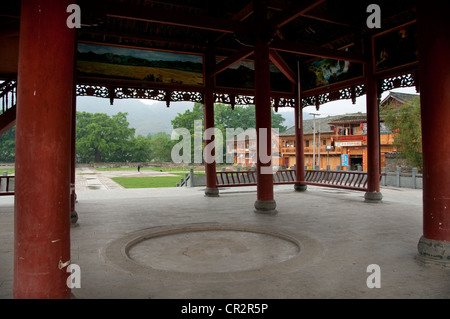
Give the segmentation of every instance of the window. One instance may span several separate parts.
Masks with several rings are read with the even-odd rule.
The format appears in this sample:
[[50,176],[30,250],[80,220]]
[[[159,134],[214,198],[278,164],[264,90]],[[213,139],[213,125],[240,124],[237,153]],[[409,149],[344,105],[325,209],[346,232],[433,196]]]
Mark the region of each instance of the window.
[[309,147],[309,140],[306,140],[305,143],[305,147]]

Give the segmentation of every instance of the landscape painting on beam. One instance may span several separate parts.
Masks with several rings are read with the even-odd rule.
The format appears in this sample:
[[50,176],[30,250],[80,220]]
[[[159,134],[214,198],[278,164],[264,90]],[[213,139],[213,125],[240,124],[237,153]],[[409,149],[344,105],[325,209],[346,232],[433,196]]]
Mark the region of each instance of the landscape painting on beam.
[[389,70],[408,65],[413,66],[418,64],[418,50],[417,27],[415,22],[396,28],[379,34],[373,37],[373,52],[375,71],[377,73],[382,71]]
[[[255,81],[254,76],[254,62],[249,60],[243,60],[236,63],[227,69],[216,75],[216,81],[215,83],[217,87],[247,89],[254,89],[254,85]],[[273,92],[294,93],[294,88],[292,84],[281,72],[275,65],[271,64],[270,67],[270,73],[271,91]],[[218,57],[215,62],[218,63],[225,58]]]
[[306,91],[318,88],[325,87],[351,80],[360,78],[363,79],[364,73],[364,69],[362,64],[347,61],[324,58],[320,58],[309,61],[301,66],[301,86],[303,91]]
[[78,43],[77,50],[77,75],[88,77],[142,81],[146,83],[158,83],[179,85],[200,86],[204,86],[203,61],[203,56],[199,55],[176,53],[161,51],[140,49],[117,46],[110,46],[86,43]]

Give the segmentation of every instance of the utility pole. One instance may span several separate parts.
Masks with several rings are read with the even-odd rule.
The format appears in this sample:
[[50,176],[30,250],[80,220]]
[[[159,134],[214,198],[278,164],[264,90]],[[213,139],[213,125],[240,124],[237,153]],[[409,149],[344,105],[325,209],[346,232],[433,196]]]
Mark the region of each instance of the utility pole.
[[315,118],[316,120],[316,115],[320,115],[321,114],[313,113],[308,113],[313,116],[313,169],[315,169],[315,165],[316,165],[315,161],[315,157],[316,139],[316,123]]
[[319,121],[318,137],[318,161],[319,171],[321,167],[320,154],[321,144],[320,131],[321,133],[320,127],[320,123]]

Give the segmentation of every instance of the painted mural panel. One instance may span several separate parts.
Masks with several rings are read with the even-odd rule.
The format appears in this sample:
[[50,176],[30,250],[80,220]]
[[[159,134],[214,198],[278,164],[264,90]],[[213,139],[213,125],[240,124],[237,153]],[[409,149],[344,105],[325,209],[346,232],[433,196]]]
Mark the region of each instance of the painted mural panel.
[[[229,68],[216,75],[216,86],[219,87],[249,89],[254,89],[254,61],[243,60],[236,63]],[[293,85],[275,65],[270,65],[271,92],[280,92],[293,93]],[[223,58],[217,58],[215,63],[219,63]]]
[[359,63],[354,63],[349,61],[337,60],[325,58],[320,58],[309,61],[301,66],[301,83],[303,91],[329,86],[335,84],[364,76],[363,65]]
[[160,51],[130,48],[128,47],[110,46],[85,43],[78,43],[77,52],[77,74],[81,76],[130,80],[137,80],[152,83],[159,83],[183,85],[193,85],[204,86],[203,67],[203,56],[199,55],[185,54]]
[[374,37],[374,57],[375,71],[377,72],[387,70],[414,63],[418,61],[418,54],[417,31],[416,23],[412,23],[383,33]]

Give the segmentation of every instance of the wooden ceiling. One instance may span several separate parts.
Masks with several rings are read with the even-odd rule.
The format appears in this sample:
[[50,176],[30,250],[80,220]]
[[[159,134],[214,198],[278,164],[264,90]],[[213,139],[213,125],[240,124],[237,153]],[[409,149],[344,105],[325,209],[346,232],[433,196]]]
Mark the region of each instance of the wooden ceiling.
[[[381,19],[382,29],[369,29],[366,22],[368,15],[367,8],[374,0],[229,0],[223,1],[207,0],[79,0],[77,2],[81,9],[81,28],[77,29],[78,41],[189,53],[204,54],[213,47],[216,55],[226,58],[214,67],[213,74],[219,73],[238,61],[252,58],[255,35],[264,28],[271,51],[270,56],[271,60],[285,75],[292,82],[296,81],[296,60],[305,61],[313,57],[326,57],[364,63],[370,58],[369,54],[363,52],[362,40],[375,34],[415,20],[415,0],[376,0],[381,9]],[[20,14],[20,1],[10,1],[3,3],[0,15],[0,37],[18,33]],[[266,3],[267,18],[264,23],[255,23],[255,6],[259,7],[262,2]],[[349,51],[339,50],[349,46],[353,48]]]
[[[217,55],[230,56],[245,56],[254,43],[256,28],[266,28],[272,48],[290,63],[288,56],[317,56],[338,55],[356,61],[363,59],[361,55],[342,52],[337,53],[337,49],[357,43],[356,53],[362,50],[358,42],[365,36],[378,32],[367,28],[366,22],[368,15],[367,8],[374,0],[267,0],[267,23],[261,26],[254,23],[254,2],[258,3],[264,0],[228,0],[224,1],[210,0],[103,0],[99,1],[78,0],[82,12],[82,26],[78,31],[78,40],[186,52],[205,53],[209,45],[214,45]],[[384,30],[415,20],[415,11],[414,0],[377,0],[381,9],[382,25]]]

